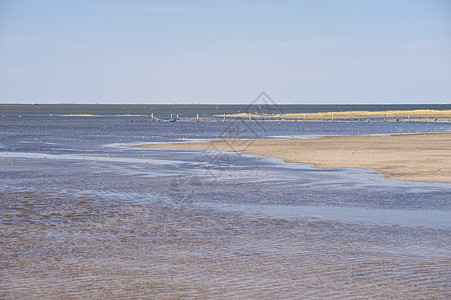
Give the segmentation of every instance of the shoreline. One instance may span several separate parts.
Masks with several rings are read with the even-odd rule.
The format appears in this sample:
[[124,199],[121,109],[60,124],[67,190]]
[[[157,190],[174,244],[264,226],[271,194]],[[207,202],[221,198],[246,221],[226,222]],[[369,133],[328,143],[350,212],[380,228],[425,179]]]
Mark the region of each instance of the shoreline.
[[417,182],[451,183],[451,133],[428,133],[424,134],[407,134],[383,136],[328,136],[317,139],[231,140],[223,140],[199,143],[149,144],[134,146],[140,148],[149,148],[210,151],[214,150],[223,151],[230,151],[245,154],[273,158],[278,158],[288,163],[299,163],[312,164],[314,168],[326,169],[349,168],[356,168],[376,171],[383,174],[388,179]]
[[[282,113],[275,115],[255,112],[252,116],[260,118],[273,118],[301,119],[310,120],[337,119],[348,120],[346,119],[371,118],[383,118],[385,117],[395,119],[402,119],[404,118],[410,120],[410,118],[436,118],[440,117],[446,119],[451,118],[451,110],[441,110],[419,109],[414,110],[396,110],[374,111],[341,111],[317,112],[295,113]],[[226,114],[227,117],[232,117],[245,118],[249,116],[249,113],[237,113],[235,114]]]

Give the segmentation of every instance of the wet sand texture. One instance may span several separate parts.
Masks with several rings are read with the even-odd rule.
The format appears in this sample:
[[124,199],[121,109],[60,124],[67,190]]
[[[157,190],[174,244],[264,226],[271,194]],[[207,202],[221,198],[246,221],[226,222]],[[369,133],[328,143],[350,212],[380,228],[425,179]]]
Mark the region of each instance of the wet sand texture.
[[138,146],[148,148],[159,148],[193,150],[221,150],[232,151],[250,155],[255,155],[282,159],[286,162],[293,163],[302,163],[313,164],[315,168],[333,169],[338,168],[357,168],[377,171],[383,173],[389,179],[418,182],[428,182],[451,183],[451,133],[441,133],[439,134],[423,134],[380,136],[336,136],[310,140],[293,139],[289,140],[255,140],[251,141],[235,140],[224,140],[202,143],[155,144]]

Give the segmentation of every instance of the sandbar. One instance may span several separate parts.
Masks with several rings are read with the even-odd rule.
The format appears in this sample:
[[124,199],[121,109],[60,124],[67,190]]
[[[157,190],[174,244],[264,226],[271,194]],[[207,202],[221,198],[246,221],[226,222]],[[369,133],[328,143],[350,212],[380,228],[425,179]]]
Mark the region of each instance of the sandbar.
[[[373,118],[384,118],[385,121],[406,121],[439,122],[447,122],[451,121],[451,110],[390,110],[386,111],[355,111],[333,112],[300,113],[283,113],[275,115],[274,114],[256,113],[252,114],[252,118],[277,119],[281,118],[282,120],[297,119],[301,121],[334,120],[352,120],[359,119],[368,121]],[[238,113],[236,114],[230,114],[226,115],[227,117],[246,118],[250,117],[248,113]]]
[[257,139],[253,140],[221,140],[202,143],[182,143],[141,145],[136,147],[209,151],[213,150],[230,151],[250,155],[255,155],[265,157],[278,158],[288,163],[304,163],[311,164],[316,168],[328,169],[347,168],[355,168],[373,170],[384,174],[386,178],[395,180],[419,182],[451,183],[451,133],[430,133],[428,134],[408,134],[385,136],[333,136],[314,139],[298,139],[270,140]]

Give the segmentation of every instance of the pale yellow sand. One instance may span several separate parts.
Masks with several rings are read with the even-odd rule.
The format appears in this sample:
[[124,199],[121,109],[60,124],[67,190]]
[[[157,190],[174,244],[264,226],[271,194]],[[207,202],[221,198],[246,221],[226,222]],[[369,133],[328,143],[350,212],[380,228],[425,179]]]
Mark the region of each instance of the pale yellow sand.
[[255,140],[251,141],[235,140],[226,140],[204,143],[156,144],[139,146],[138,147],[195,150],[224,150],[240,152],[246,154],[277,158],[282,158],[285,162],[306,163],[312,164],[317,168],[358,168],[378,171],[385,174],[387,178],[406,181],[451,183],[451,133],[440,133],[438,134],[422,134],[383,136],[357,136],[329,137],[313,140]]

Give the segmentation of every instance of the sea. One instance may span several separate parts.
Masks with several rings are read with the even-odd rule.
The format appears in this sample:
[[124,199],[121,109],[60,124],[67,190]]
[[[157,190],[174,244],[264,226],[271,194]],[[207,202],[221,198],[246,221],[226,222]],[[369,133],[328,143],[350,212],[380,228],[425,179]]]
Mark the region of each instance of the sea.
[[[450,105],[280,105],[265,102],[246,105],[50,105],[0,104],[0,299],[91,298],[134,299],[163,298],[281,298],[285,299],[352,298],[408,298],[451,299],[451,184],[412,182],[389,180],[376,171],[357,169],[316,169],[307,164],[286,163],[278,159],[244,155],[232,151],[198,151],[153,149],[133,147],[145,144],[198,142],[225,139],[243,139],[251,142],[257,139],[312,139],[327,136],[358,135],[381,135],[451,132],[451,122],[401,121],[364,118],[360,120],[270,120],[246,115],[327,112],[407,110],[421,109],[450,110]],[[245,118],[228,116],[245,113]]]

